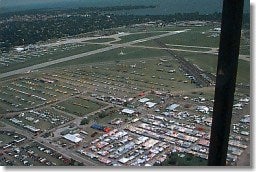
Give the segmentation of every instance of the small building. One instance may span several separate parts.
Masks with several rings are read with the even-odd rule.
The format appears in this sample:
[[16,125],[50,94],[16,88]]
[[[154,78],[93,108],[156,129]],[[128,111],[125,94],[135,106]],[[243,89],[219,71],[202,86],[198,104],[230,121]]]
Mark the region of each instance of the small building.
[[139,99],[140,104],[141,103],[145,103],[149,101],[151,99],[145,98],[141,98],[143,99]]
[[135,112],[136,111],[128,109],[124,109],[123,108],[122,113],[130,115],[133,115]]
[[174,111],[174,110],[181,105],[178,104],[173,104],[169,106],[165,109],[169,111]]
[[78,143],[82,141],[82,138],[80,138],[80,134],[67,134],[62,137],[72,142],[77,144]]
[[149,108],[150,108],[154,107],[157,103],[150,102],[146,102],[146,106]]

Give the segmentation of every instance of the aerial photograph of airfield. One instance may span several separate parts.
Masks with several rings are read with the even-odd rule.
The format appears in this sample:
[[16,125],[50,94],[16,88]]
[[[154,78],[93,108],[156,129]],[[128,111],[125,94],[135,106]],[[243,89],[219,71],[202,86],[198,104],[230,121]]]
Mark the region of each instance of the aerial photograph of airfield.
[[[8,51],[1,51],[0,66],[0,166],[155,166],[176,165],[185,166],[189,165],[206,166],[208,158],[214,99],[214,94],[221,22],[193,20],[171,22],[165,23],[159,19],[135,24],[90,32],[73,36],[68,36],[57,39],[51,39],[24,46],[16,46]],[[242,34],[235,96],[231,129],[229,138],[227,158],[227,166],[243,166],[250,165],[250,54],[248,30],[243,29]]]

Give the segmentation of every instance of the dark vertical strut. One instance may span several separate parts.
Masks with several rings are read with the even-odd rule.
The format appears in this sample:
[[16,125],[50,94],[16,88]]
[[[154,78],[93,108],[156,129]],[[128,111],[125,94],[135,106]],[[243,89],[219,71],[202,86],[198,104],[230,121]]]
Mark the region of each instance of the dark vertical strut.
[[244,0],[224,0],[223,2],[222,21],[220,41],[220,45],[218,59],[218,64],[216,76],[217,76],[216,80],[214,104],[213,117],[211,132],[210,144],[208,160],[208,166],[226,166],[226,161],[228,145],[230,130],[235,87],[238,64],[239,50],[241,33],[243,10]]

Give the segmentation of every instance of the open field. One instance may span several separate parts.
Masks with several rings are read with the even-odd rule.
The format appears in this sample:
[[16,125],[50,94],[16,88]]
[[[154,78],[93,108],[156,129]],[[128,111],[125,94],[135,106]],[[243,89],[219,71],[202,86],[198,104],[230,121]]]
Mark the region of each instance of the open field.
[[84,42],[97,43],[103,43],[112,41],[116,41],[115,40],[114,38],[100,38],[96,39],[87,41]]
[[132,33],[143,32],[147,31],[145,32],[156,32],[167,31],[165,32],[172,31],[177,31],[179,30],[190,29],[194,27],[185,26],[187,27],[179,26],[172,26],[174,25],[170,26],[161,27],[153,26],[149,26],[143,27],[145,26],[139,27],[123,27],[110,29],[112,30],[120,32],[127,32]]
[[[212,29],[215,27],[210,27],[209,26],[205,27],[191,28],[191,30],[186,32],[175,35],[170,36],[162,38],[156,39],[156,41],[160,41],[166,44],[171,44],[184,45],[191,46],[218,47],[219,41],[219,37],[213,37],[211,31],[210,33],[210,29]],[[154,41],[149,41],[141,43],[136,44],[138,45],[151,46],[158,46],[158,44],[153,40]]]
[[154,36],[160,35],[168,32],[146,32],[144,33],[137,33],[139,34],[135,33],[131,34],[132,35],[122,36],[120,38],[121,40],[113,43],[117,44],[120,44],[133,41],[140,39],[141,39]]
[[135,59],[145,58],[156,57],[165,56],[169,54],[164,51],[160,50],[149,49],[145,48],[135,48],[128,47],[124,48],[120,48],[112,50],[106,52],[88,56],[86,57],[77,59],[63,63],[58,64],[51,66],[50,67],[50,68],[55,67],[62,67],[67,66],[84,64],[93,63],[102,63],[110,61],[115,61],[117,62],[122,60]]
[[212,50],[211,48],[200,47],[192,46],[184,46],[180,45],[182,46],[176,45],[171,45],[167,44],[167,48],[168,47],[172,49],[179,49],[184,50],[199,51],[206,51],[204,52]]
[[101,48],[106,47],[103,45],[94,45],[90,44],[86,45],[81,44],[79,45],[75,45],[71,46],[69,45],[57,47],[50,48],[47,50],[42,50],[41,52],[24,54],[25,55],[15,55],[15,57],[24,58],[24,60],[23,61],[17,60],[13,57],[10,58],[13,62],[7,66],[2,66],[0,69],[0,73],[2,73],[18,69],[22,68],[41,63],[53,60],[59,59],[65,57],[83,53],[87,52]]
[[[197,65],[204,70],[210,72],[214,74],[216,74],[217,66],[217,55],[200,54],[196,53],[178,52],[175,53],[177,54],[184,57],[193,63]],[[237,83],[241,83],[248,84],[250,83],[250,63],[242,60],[239,60],[238,67]]]
[[63,111],[65,111],[78,116],[85,116],[90,113],[104,107],[105,105],[102,103],[101,105],[100,103],[91,101],[81,97],[74,97],[76,98],[69,99],[63,102],[59,103],[54,107]]
[[[77,77],[81,79],[81,83],[86,83],[89,81],[95,81],[99,84],[95,84],[96,88],[98,89],[93,92],[106,91],[102,94],[112,94],[116,92],[116,94],[120,94],[119,88],[113,88],[109,89],[111,84],[117,86],[123,85],[125,95],[132,95],[135,93],[128,93],[129,91],[133,92],[133,90],[142,91],[153,89],[169,91],[173,91],[191,89],[196,88],[195,84],[191,84],[189,79],[184,76],[184,74],[179,71],[179,66],[176,61],[171,58],[167,57],[162,57],[162,59],[166,59],[165,63],[161,62],[160,58],[144,59],[128,61],[112,62],[109,64],[105,63],[101,64],[96,64],[88,65],[92,67],[91,68],[80,66],[76,66],[79,70],[79,72],[75,72],[74,71],[75,75],[69,72],[64,78],[68,79],[72,74],[72,77]],[[107,85],[101,88],[101,84]]]
[[49,80],[41,75],[40,74],[39,78],[27,77],[22,77],[17,79],[13,81],[7,82],[2,85],[0,89],[1,90],[0,95],[0,106],[1,104],[0,113],[2,114],[6,112],[13,112],[22,110],[26,110],[52,103],[57,101],[61,97],[65,97],[76,92],[77,90],[69,85],[63,85],[59,83],[55,80]]

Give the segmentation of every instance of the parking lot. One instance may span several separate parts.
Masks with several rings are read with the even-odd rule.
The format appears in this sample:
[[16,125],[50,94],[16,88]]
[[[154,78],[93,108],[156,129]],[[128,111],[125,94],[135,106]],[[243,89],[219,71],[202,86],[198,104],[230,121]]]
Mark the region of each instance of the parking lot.
[[28,112],[18,114],[9,118],[5,119],[5,122],[19,128],[24,129],[34,134],[39,134],[43,132],[45,132],[59,125],[62,125],[72,120],[73,118],[57,111],[51,108],[47,109],[44,109],[36,111],[35,110],[31,110]]

